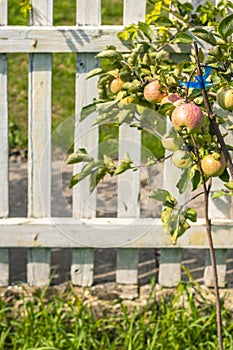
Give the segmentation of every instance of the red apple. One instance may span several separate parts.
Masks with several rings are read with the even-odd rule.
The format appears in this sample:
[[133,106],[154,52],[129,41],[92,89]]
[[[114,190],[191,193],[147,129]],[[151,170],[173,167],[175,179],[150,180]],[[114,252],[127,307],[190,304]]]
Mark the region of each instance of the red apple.
[[226,167],[226,161],[224,155],[217,152],[213,152],[213,153],[207,155],[203,157],[203,158],[201,161],[201,166],[205,174],[211,177],[216,177],[221,175],[224,171]]
[[118,78],[113,79],[110,84],[110,90],[112,94],[117,94],[121,89],[124,82],[118,77]]
[[[182,103],[180,105],[176,106],[176,107],[172,113],[171,118],[173,125],[176,130],[181,130],[184,128],[186,128],[188,132],[195,132],[200,131],[204,123],[204,116],[200,107],[197,106],[194,102],[190,101]],[[180,102],[182,101],[177,101]]]
[[222,109],[227,110],[233,110],[233,88],[227,87],[223,87],[219,89],[217,93],[217,102]]
[[148,102],[153,103],[158,103],[168,94],[164,91],[162,91],[162,87],[160,83],[158,81],[154,80],[147,84],[144,89],[144,97]]

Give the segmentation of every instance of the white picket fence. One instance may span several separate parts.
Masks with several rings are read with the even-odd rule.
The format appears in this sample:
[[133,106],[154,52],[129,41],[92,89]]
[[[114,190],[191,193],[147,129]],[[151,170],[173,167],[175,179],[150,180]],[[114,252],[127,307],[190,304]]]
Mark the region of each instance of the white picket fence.
[[[199,219],[184,236],[178,240],[177,246],[172,246],[170,239],[164,232],[158,218],[140,218],[140,208],[138,197],[140,190],[140,172],[129,172],[120,176],[118,180],[118,218],[96,218],[96,191],[89,197],[86,183],[74,188],[73,197],[73,218],[51,218],[51,100],[52,53],[77,53],[76,70],[76,107],[75,148],[84,147],[96,155],[98,148],[98,127],[92,128],[92,117],[80,123],[79,118],[81,107],[88,104],[96,94],[95,79],[85,80],[86,73],[98,65],[95,55],[109,43],[124,51],[125,47],[117,40],[116,35],[122,26],[101,26],[101,0],[77,0],[76,26],[53,27],[53,0],[32,0],[33,23],[29,26],[7,26],[7,0],[0,0],[0,110],[1,116],[0,141],[0,286],[9,285],[9,247],[28,247],[27,280],[30,285],[45,285],[50,277],[50,260],[52,248],[72,248],[71,279],[74,285],[88,286],[93,283],[93,256],[94,248],[117,248],[116,282],[124,284],[138,284],[138,249],[143,248],[160,248],[159,283],[166,286],[175,285],[181,278],[181,269],[182,249],[191,248],[208,248],[203,218]],[[29,53],[28,118],[29,122],[28,169],[28,218],[9,218],[8,120],[7,77],[7,54],[12,52]],[[219,199],[211,207],[214,244],[216,249],[220,286],[225,284],[227,250],[233,248],[233,226],[230,217],[230,201]],[[119,158],[127,151],[136,163],[140,163],[140,155],[141,149],[140,132],[125,125],[120,128],[119,144]],[[124,0],[124,9],[123,24],[129,24],[145,18],[146,0]],[[178,174],[171,164],[167,164],[164,171],[164,186],[177,196],[175,184]],[[204,272],[205,283],[212,285],[209,261]],[[127,212],[122,206],[127,202]]]

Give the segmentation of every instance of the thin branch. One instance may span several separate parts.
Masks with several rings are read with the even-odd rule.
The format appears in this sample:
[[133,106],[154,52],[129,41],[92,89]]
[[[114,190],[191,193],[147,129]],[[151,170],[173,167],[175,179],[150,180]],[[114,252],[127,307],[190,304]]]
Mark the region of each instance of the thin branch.
[[[197,144],[192,134],[191,137],[194,147],[197,158],[203,186],[204,192],[204,213],[205,217],[206,229],[208,240],[213,274],[214,286],[216,301],[216,314],[217,322],[218,342],[219,350],[223,350],[222,332],[222,328],[221,307],[219,290],[217,269],[216,260],[213,242],[212,235],[211,225],[211,221],[209,218],[209,201],[210,185],[207,187],[203,170],[201,165],[201,161]],[[202,93],[210,122],[214,129],[216,133],[223,152],[226,159],[228,163],[232,166],[232,163],[230,159],[229,154],[222,136],[218,126],[215,119],[215,115],[213,114],[205,87],[202,74],[198,51],[198,47],[196,42],[194,42],[194,46],[198,71],[198,75],[202,78]],[[233,173],[233,166],[232,168],[232,175]]]
[[199,76],[201,77],[202,81],[202,89],[201,89],[204,101],[205,106],[207,111],[208,117],[217,137],[218,141],[220,145],[225,158],[232,178],[233,178],[233,164],[229,153],[227,148],[223,137],[221,133],[218,125],[216,121],[216,116],[213,112],[209,101],[207,92],[205,88],[202,71],[198,53],[198,47],[196,42],[194,42],[194,48],[196,56],[197,70]]

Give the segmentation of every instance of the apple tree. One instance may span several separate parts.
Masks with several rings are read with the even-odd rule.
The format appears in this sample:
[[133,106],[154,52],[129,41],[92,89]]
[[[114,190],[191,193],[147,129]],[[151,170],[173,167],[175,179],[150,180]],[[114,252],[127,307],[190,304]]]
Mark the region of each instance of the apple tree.
[[[127,49],[125,53],[120,52],[111,44],[96,56],[100,59],[100,67],[89,72],[87,79],[98,75],[98,95],[90,105],[84,106],[81,115],[81,121],[95,111],[99,114],[94,123],[99,125],[110,124],[120,125],[124,123],[155,136],[164,152],[146,159],[144,166],[149,166],[167,159],[165,151],[169,149],[174,165],[182,170],[177,186],[179,192],[183,193],[191,188],[192,193],[203,186],[206,229],[210,244],[210,252],[215,280],[219,349],[222,349],[221,317],[216,267],[208,208],[208,202],[210,194],[214,198],[233,195],[233,168],[230,153],[233,147],[225,142],[225,137],[233,127],[228,117],[223,117],[219,110],[233,111],[233,47],[232,43],[233,25],[233,14],[228,15],[233,8],[232,1],[222,0],[215,6],[209,1],[202,3],[195,10],[190,3],[166,0],[153,0],[154,8],[146,17],[146,21],[130,25],[118,34],[119,40],[125,42]],[[68,164],[83,162],[83,167],[80,173],[74,175],[69,183],[71,188],[86,177],[90,177],[90,193],[107,174],[115,176],[123,172],[138,169],[128,155],[119,163],[108,155],[95,159],[88,154],[88,150],[81,148],[68,157]],[[196,211],[191,207],[182,205],[165,189],[156,189],[150,193],[150,197],[162,202],[163,208],[161,215],[164,230],[169,234],[173,243],[190,227],[189,222],[196,222]],[[190,54],[189,59],[178,61],[172,59],[171,53],[173,45],[182,44]],[[211,177],[219,177],[222,182],[222,190],[211,192]],[[169,119],[172,128],[164,132],[164,126]]]

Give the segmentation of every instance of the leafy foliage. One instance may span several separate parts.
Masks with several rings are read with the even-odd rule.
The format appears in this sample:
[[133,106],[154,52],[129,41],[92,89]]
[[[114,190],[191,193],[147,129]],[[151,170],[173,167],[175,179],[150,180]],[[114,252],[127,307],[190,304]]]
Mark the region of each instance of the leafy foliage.
[[[95,57],[100,58],[100,67],[88,73],[87,80],[98,75],[98,95],[90,105],[84,107],[81,114],[81,121],[96,111],[97,115],[93,125],[103,125],[114,124],[116,127],[125,123],[155,137],[164,151],[169,150],[170,154],[166,153],[163,161],[170,157],[177,149],[177,143],[171,146],[172,142],[168,135],[169,147],[164,142],[163,137],[166,132],[167,120],[172,119],[174,111],[179,104],[188,104],[191,100],[203,121],[199,128],[190,128],[187,124],[187,116],[182,125],[175,125],[177,137],[183,142],[181,148],[184,154],[188,154],[188,160],[182,159],[174,164],[181,169],[181,175],[176,185],[180,194],[190,188],[193,192],[204,183],[211,187],[211,175],[204,173],[202,167],[202,160],[206,155],[221,154],[222,146],[214,129],[202,95],[203,88],[207,91],[209,104],[215,113],[214,117],[221,128],[224,137],[232,128],[231,121],[223,115],[216,96],[221,87],[232,88],[233,55],[232,36],[233,19],[232,14],[228,15],[228,10],[232,10],[232,3],[227,0],[222,0],[215,6],[209,1],[199,5],[195,10],[190,3],[166,0],[153,0],[153,9],[147,16],[145,22],[138,22],[125,27],[123,31],[118,34],[118,38],[129,48],[126,53],[119,52],[114,46],[109,45]],[[167,190],[157,190],[151,192],[150,197],[163,203],[161,218],[164,230],[170,235],[173,243],[190,227],[189,221],[196,222],[196,211],[179,203]],[[80,172],[71,179],[70,187],[81,181],[85,177],[90,176],[90,190],[92,191],[102,178],[107,174],[114,176],[129,170],[137,170],[128,154],[118,167],[113,159],[103,155],[101,160],[92,160],[82,168]],[[214,172],[226,185],[226,189],[213,193],[213,199],[223,195],[233,195],[227,167],[225,164],[222,172]],[[170,53],[176,51],[177,44],[182,44],[185,51],[190,53],[190,59],[185,59],[177,62]],[[144,166],[150,166],[161,160],[161,153],[156,156],[149,157],[145,162]],[[145,94],[147,89],[153,81],[157,82],[153,86],[157,86],[156,97]],[[193,41],[199,45],[198,58],[201,68],[197,70],[197,53],[192,47]],[[79,160],[79,155],[72,155],[73,159]],[[203,27],[209,25],[208,30]]]

